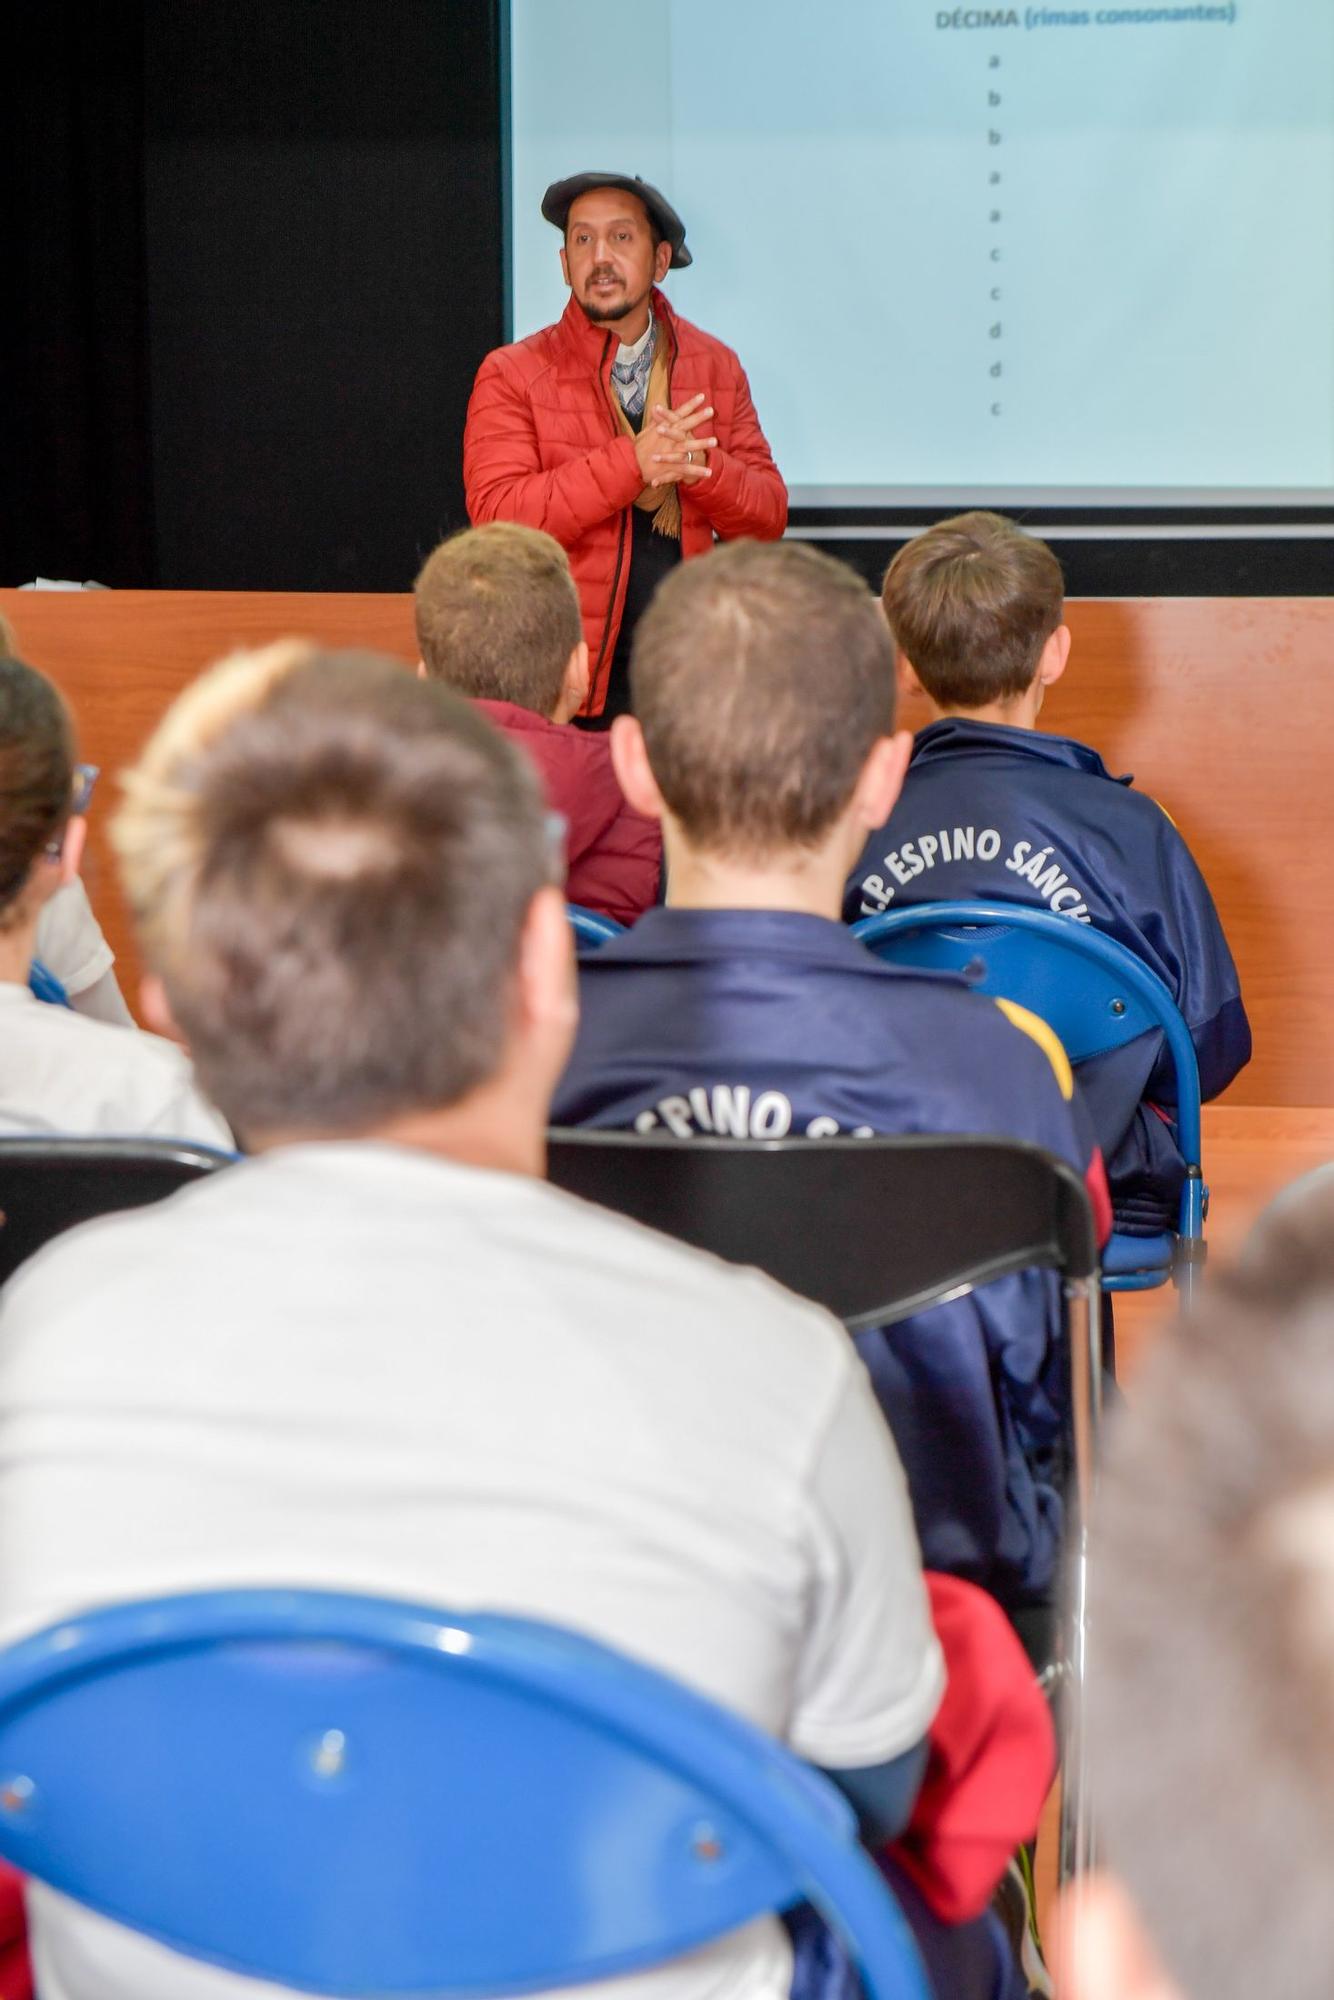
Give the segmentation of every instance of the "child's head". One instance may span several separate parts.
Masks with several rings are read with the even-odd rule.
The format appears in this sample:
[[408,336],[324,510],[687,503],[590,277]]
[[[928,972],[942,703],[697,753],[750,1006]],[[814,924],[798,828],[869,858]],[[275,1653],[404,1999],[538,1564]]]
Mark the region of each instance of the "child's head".
[[1334,1911],[1326,1874],[1334,1853],[1334,1505],[1334,1301],[1328,1245],[1334,1214],[1329,1188],[1316,1186],[1299,1205],[1306,1264],[1294,1272],[1273,1237],[1238,1282],[1216,1279],[1190,1318],[1165,1331],[1136,1377],[1134,1402],[1108,1437],[1097,1501],[1097,1543],[1089,1577],[1098,1662],[1087,1691],[1089,1782],[1106,1876],[1084,1877],[1069,1894],[1070,1961],[1059,1989],[1073,2000],[1232,2000],[1262,1991],[1308,2000],[1328,1994],[1334,1954]]
[[554,720],[566,720],[577,711],[587,693],[587,658],[577,593],[565,553],[552,536],[516,523],[497,522],[461,532],[435,549],[416,579],[414,598],[417,635],[425,672],[473,698],[508,701]]
[[786,854],[819,851],[853,806],[870,762],[878,769],[894,722],[893,646],[865,583],[844,565],[798,541],[777,544],[735,543],[679,566],[664,582],[636,628],[631,668],[634,721],[617,722],[613,744],[623,784],[639,804],[639,784],[626,762],[646,758],[656,796],[643,809],[663,811],[667,827],[696,852],[754,867]]
[[0,658],[0,934],[18,930],[35,919],[38,906],[76,867],[83,840],[81,819],[71,834],[75,776],[72,727],[60,693],[47,678],[13,657]]
[[287,641],[224,661],[178,697],[126,779],[126,799],[111,828],[148,966],[162,990],[144,994],[149,1013],[182,1029],[209,1093],[251,1143],[270,1133],[347,1134],[451,1108],[511,1070],[550,1089],[569,1049],[558,990],[569,975],[569,937],[552,865],[541,795],[530,763],[461,696],[370,653],[324,653]]
[[940,522],[901,549],[890,564],[883,583],[882,602],[900,657],[936,708],[943,711],[998,709],[1020,701],[1042,676],[1042,686],[1055,679],[1064,665],[1069,640],[1063,622],[1063,579],[1059,563],[1047,545],[994,512],[974,511]]

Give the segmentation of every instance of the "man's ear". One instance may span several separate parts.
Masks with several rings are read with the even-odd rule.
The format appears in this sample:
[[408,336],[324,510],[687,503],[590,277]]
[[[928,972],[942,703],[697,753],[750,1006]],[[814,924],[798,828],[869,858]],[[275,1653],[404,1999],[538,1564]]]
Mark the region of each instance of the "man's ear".
[[565,667],[558,699],[551,719],[558,723],[568,722],[578,713],[587,697],[590,683],[589,649],[586,640],[581,639],[571,653]]
[[1182,1994],[1164,1971],[1126,1890],[1114,1876],[1100,1870],[1077,1879],[1062,1892],[1050,1929],[1058,1991],[1065,2000],[1183,2000]]
[[1068,626],[1062,623],[1050,636],[1042,649],[1037,670],[1037,679],[1044,690],[1054,684],[1064,673],[1070,652],[1072,635]]
[[61,849],[59,863],[61,885],[72,882],[79,873],[85,848],[87,832],[87,819],[81,815],[74,815],[66,823],[61,839]]
[[569,275],[568,262],[565,248],[563,243],[559,253],[563,279],[567,286],[571,286],[571,281]]
[[877,739],[859,774],[851,801],[853,825],[865,832],[877,829],[885,824],[900,794],[913,748],[913,735],[903,729],[892,736]]
[[140,1011],[145,1026],[152,1032],[185,1046],[185,1038],[172,1013],[163,983],[157,975],[147,973],[141,980],[139,991]]
[[536,1056],[547,1088],[553,1089],[568,1057],[578,1023],[578,989],[573,937],[561,889],[549,885],[538,891],[529,907],[521,932],[517,984],[521,1033]]
[[622,714],[613,721],[610,733],[610,750],[614,770],[624,796],[631,807],[648,818],[662,820],[666,807],[650,765],[641,727],[635,717]]
[[896,650],[896,678],[899,695],[906,700],[925,693],[912,663],[904,652]]
[[654,261],[654,284],[661,285],[671,265],[672,245],[663,239],[656,247]]

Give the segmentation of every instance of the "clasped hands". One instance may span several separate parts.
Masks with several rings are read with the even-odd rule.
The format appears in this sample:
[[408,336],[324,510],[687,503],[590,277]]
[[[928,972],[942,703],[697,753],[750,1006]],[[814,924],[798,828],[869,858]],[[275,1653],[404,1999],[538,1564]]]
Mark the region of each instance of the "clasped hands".
[[695,484],[712,476],[706,454],[719,443],[715,436],[697,434],[701,427],[706,428],[714,413],[712,406],[703,407],[704,395],[701,391],[673,410],[658,404],[648,413],[635,443],[636,456],[647,487],[663,487],[680,483]]

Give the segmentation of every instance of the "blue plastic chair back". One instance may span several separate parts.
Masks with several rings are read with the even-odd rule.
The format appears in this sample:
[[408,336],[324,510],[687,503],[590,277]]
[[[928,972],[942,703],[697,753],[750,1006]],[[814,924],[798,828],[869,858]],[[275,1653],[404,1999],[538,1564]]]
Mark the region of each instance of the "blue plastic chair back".
[[625,927],[611,918],[576,904],[567,904],[567,916],[574,932],[577,947],[581,950],[595,949],[621,933]]
[[682,1953],[764,1912],[810,1899],[851,1943],[873,2000],[928,2000],[919,1961],[898,1907],[857,1840],[852,1812],[832,1785],[758,1730],[666,1678],[590,1640],[535,1622],[320,1592],[222,1591],[95,1611],[0,1653],[0,1851],[22,1871],[173,1948],[251,1976],[332,1995],[474,1995],[546,1989],[637,1969]]
[[1198,1064],[1189,1032],[1166,985],[1134,953],[1106,935],[1066,917],[1019,904],[948,902],[904,907],[854,924],[851,932],[879,956],[895,963],[962,972],[981,992],[1019,1002],[1046,1021],[1060,1038],[1073,1064],[1121,1047],[1147,1033],[1161,1030],[1170,1051],[1176,1076],[1178,1145],[1188,1163],[1199,1166],[1201,1149]]
[[1069,918],[1021,904],[946,902],[903,907],[856,923],[850,930],[878,956],[893,963],[961,973],[981,992],[1022,1004],[1045,1020],[1059,1037],[1074,1064],[1123,1046],[1147,1033],[1162,1032],[1176,1072],[1176,1142],[1188,1169],[1181,1196],[1176,1239],[1113,1235],[1104,1251],[1104,1286],[1112,1290],[1148,1289],[1173,1275],[1188,1292],[1203,1245],[1204,1192],[1198,1063],[1188,1029],[1166,985],[1133,952],[1105,934]]
[[70,1008],[71,1004],[66,987],[41,961],[34,959],[30,965],[28,983],[30,989],[37,999],[45,1003]]

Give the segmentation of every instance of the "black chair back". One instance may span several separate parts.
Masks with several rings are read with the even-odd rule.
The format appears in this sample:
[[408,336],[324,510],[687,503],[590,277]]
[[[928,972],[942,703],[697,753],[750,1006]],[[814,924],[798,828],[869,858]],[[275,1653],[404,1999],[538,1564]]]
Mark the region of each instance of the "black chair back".
[[77,1224],[105,1214],[147,1205],[171,1194],[186,1183],[234,1162],[234,1155],[191,1143],[143,1138],[49,1137],[0,1137],[0,1284],[50,1239]]
[[942,1299],[1016,1271],[1052,1267],[1072,1279],[1088,1279],[1099,1269],[1096,1235],[1085,1189],[1076,1171],[1036,1146],[991,1139],[925,1136],[752,1141],[581,1130],[557,1130],[548,1135],[548,1177],[555,1185],[736,1263],[756,1266],[799,1294],[823,1304],[851,1328],[891,1323]]
[[1081,1178],[1068,1164],[1032,1145],[987,1138],[912,1136],[757,1141],[561,1129],[548,1134],[548,1179],[558,1186],[729,1261],[758,1268],[794,1291],[823,1305],[853,1329],[898,1320],[1012,1272],[1045,1267],[1061,1273],[1070,1357],[1074,1485],[1067,1532],[1067,1589],[1058,1656],[1043,1673],[1044,1684],[1073,1696],[1063,1734],[1060,1875],[1067,1880],[1089,1868],[1095,1856],[1082,1713],[1087,1667],[1088,1522],[1094,1482],[1102,1384],[1099,1251],[1091,1205]]

